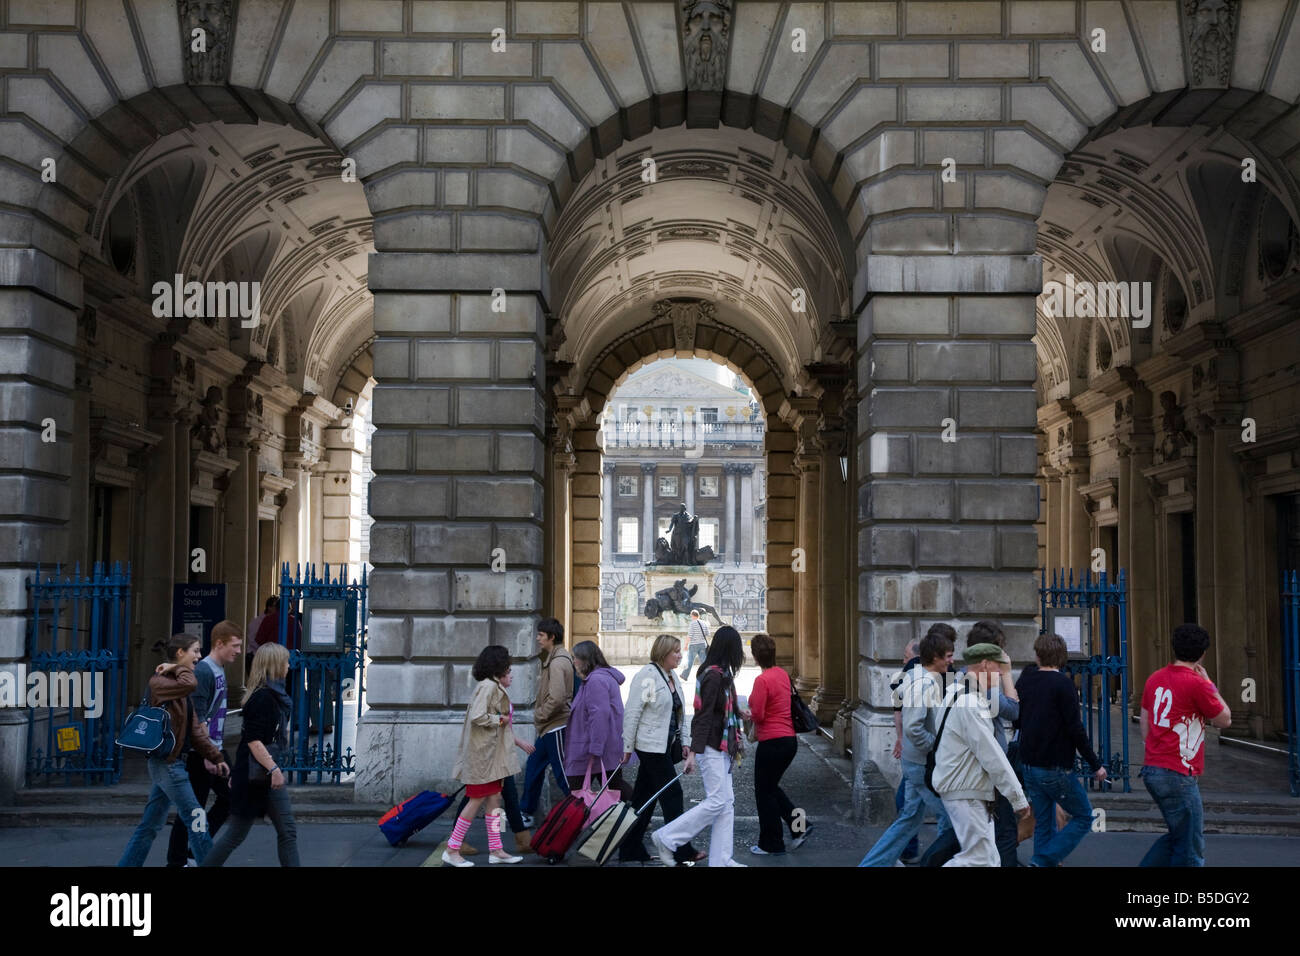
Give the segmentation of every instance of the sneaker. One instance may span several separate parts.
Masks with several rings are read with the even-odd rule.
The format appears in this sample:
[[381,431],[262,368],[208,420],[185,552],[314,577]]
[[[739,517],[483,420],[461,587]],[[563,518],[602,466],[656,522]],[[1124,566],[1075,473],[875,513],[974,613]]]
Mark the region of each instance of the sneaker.
[[733,859],[729,859],[725,865],[728,867],[739,867],[743,868],[748,866]]
[[531,830],[534,826],[534,817],[532,814],[522,813],[520,815],[525,828]]
[[674,856],[674,851],[667,848],[661,843],[657,831],[650,836],[660,859],[666,867],[672,867],[677,865]]
[[811,833],[813,826],[810,824],[805,827],[803,832],[794,836],[791,842],[792,849],[798,849],[804,845]]
[[502,850],[489,854],[489,864],[517,864],[522,862],[522,856],[509,855],[506,851]]
[[914,855],[900,857],[900,862],[906,865],[918,864],[921,858],[920,854],[912,854]]
[[774,855],[784,855],[784,851],[775,852],[767,851],[756,845],[752,845],[750,848],[750,852],[755,855],[763,856]]
[[441,856],[442,863],[460,868],[475,866],[472,862],[464,859],[458,854],[452,854],[451,851],[444,851]]

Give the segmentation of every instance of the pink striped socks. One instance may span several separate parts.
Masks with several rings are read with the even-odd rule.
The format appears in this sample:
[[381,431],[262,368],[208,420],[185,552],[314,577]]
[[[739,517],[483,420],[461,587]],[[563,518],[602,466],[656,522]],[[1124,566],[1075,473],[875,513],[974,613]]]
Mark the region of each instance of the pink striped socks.
[[[451,835],[448,840],[448,850],[452,852],[458,852],[470,828],[472,820],[458,816]],[[498,836],[498,845],[500,841]]]
[[486,816],[486,822],[488,834],[488,841],[489,853],[503,850],[501,834],[502,815],[498,812],[489,812]]

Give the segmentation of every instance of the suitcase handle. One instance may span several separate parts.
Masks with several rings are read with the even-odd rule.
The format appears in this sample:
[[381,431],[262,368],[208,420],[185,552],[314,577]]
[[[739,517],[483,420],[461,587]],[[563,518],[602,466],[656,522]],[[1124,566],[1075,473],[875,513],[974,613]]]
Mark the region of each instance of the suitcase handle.
[[685,775],[684,769],[646,801],[641,808],[635,811],[635,815],[639,817],[657,800],[659,796],[671,786]]

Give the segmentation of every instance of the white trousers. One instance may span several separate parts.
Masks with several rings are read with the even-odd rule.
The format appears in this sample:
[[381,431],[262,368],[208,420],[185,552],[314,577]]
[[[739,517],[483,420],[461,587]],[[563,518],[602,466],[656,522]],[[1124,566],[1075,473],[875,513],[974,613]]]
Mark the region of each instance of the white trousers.
[[708,747],[705,753],[696,756],[706,793],[705,799],[670,823],[656,831],[656,838],[668,849],[675,850],[689,841],[706,827],[711,827],[708,863],[710,867],[725,867],[733,856],[734,796],[728,755]]
[[990,817],[987,806],[983,801],[964,799],[951,799],[944,797],[942,801],[951,821],[961,849],[943,866],[960,867],[1000,867],[1000,858],[996,844],[994,822]]

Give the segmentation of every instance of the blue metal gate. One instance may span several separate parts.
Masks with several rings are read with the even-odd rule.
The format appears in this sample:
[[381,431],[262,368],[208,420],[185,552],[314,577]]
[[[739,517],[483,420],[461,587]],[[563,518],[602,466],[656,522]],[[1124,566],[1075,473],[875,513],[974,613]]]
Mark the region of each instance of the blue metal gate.
[[[1080,678],[1079,687],[1084,723],[1093,749],[1106,766],[1109,781],[1123,781],[1123,792],[1131,792],[1127,714],[1128,704],[1126,576],[1122,568],[1112,584],[1104,571],[1094,577],[1091,571],[1084,571],[1076,582],[1074,569],[1053,569],[1049,587],[1045,568],[1040,573],[1040,634],[1046,629],[1047,608],[1085,608],[1091,611],[1091,633],[1098,636],[1091,649],[1102,651],[1085,660],[1072,660],[1065,666],[1067,672]],[[1111,699],[1116,688],[1119,692],[1121,719],[1116,742],[1112,736]],[[1110,654],[1112,608],[1118,625],[1118,655]],[[1090,787],[1095,785],[1081,759],[1076,756],[1075,769]]]
[[[288,774],[297,773],[297,783],[341,783],[343,775],[356,772],[354,748],[345,742],[345,736],[354,738],[355,724],[345,727],[343,715],[346,694],[354,693],[359,717],[363,705],[368,583],[366,567],[362,567],[360,581],[347,582],[347,565],[337,566],[332,577],[330,565],[325,565],[323,575],[318,575],[316,565],[299,566],[293,575],[287,562],[281,567],[278,643],[290,647],[290,672],[287,685],[293,700],[290,740],[290,758],[281,765]],[[330,650],[313,649],[312,619],[303,624],[303,601],[333,603],[341,613],[341,641]],[[294,615],[294,635],[289,637],[289,614]]]
[[1282,599],[1284,664],[1284,702],[1288,743],[1288,764],[1291,795],[1300,797],[1300,574],[1295,569],[1283,573]]
[[[91,576],[83,577],[78,563],[71,577],[63,577],[60,565],[43,579],[40,567],[26,583],[31,600],[24,682],[15,682],[28,703],[27,772],[29,786],[60,782],[111,785],[121,778],[121,754],[114,741],[124,716],[131,591],[130,566],[124,571],[118,562],[106,574],[103,563],[95,562]],[[43,702],[32,693],[43,688]]]

